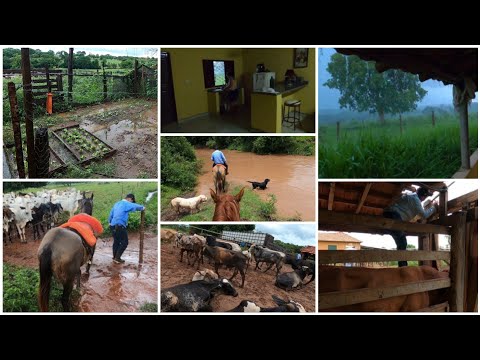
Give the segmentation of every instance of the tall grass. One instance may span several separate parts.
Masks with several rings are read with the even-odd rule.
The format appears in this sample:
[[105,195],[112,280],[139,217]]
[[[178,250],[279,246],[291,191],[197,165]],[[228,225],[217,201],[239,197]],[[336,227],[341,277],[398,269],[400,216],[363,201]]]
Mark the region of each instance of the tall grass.
[[[341,136],[337,144],[335,127],[323,128],[319,137],[319,178],[449,178],[461,167],[460,148],[460,139],[458,121],[455,117],[445,117],[437,120],[435,128],[431,124],[431,118],[426,117],[406,118],[402,135],[400,131],[398,120],[388,122],[383,126],[372,123],[368,123],[362,126],[355,123],[346,124],[341,131]],[[469,128],[470,134],[470,149],[472,153],[478,146],[478,123],[475,115],[470,116]]]

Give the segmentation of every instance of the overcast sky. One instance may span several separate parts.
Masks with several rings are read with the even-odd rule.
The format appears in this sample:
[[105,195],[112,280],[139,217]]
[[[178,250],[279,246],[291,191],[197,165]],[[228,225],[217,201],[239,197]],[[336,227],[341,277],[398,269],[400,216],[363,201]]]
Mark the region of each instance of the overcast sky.
[[[318,71],[319,83],[318,96],[319,100],[318,105],[318,109],[339,109],[338,101],[341,93],[336,89],[331,89],[323,85],[331,76],[329,72],[326,69],[332,55],[336,53],[335,49],[331,48],[319,49],[318,58]],[[452,85],[444,85],[442,82],[434,80],[428,80],[421,83],[423,89],[427,90],[428,92],[421,102],[417,105],[422,106],[433,106],[445,104],[448,105],[452,105]]]
[[[152,50],[155,48],[141,48],[120,46],[102,47],[98,47],[90,46],[88,47],[74,47],[74,52],[85,51],[87,54],[102,55],[108,54],[116,56],[124,56],[147,57],[158,57],[158,50],[156,53]],[[32,46],[33,49],[39,49],[43,51],[48,51],[52,50],[55,52],[64,51],[69,52],[69,46],[47,45],[43,46],[39,45],[37,46]],[[11,46],[14,48],[20,48],[23,46]]]
[[[396,249],[396,243],[390,235],[377,235],[361,233],[347,233],[350,235],[362,241],[361,245],[381,248],[383,247],[389,249]],[[478,189],[478,180],[474,179],[470,180],[451,180],[444,182],[448,185],[452,184],[448,189],[448,199],[450,200]],[[418,248],[418,238],[415,236],[408,236],[407,239],[408,244],[411,244]],[[445,246],[447,243],[447,238],[443,235],[439,235],[439,246]],[[438,197],[434,200],[438,201]],[[433,197],[437,194],[436,192]]]
[[274,236],[275,240],[280,240],[283,242],[292,243],[298,245],[305,246],[309,245],[316,246],[316,234],[317,228],[316,224],[289,224],[267,223],[256,224],[255,232],[259,232],[268,233]]

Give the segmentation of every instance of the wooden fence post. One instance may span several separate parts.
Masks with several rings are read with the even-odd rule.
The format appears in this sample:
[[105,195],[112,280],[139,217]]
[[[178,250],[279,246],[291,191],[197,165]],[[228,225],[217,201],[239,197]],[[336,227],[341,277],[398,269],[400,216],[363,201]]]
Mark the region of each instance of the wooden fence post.
[[108,91],[107,84],[107,78],[105,72],[105,64],[103,64],[103,101],[106,101],[107,99],[107,89]]
[[29,48],[21,48],[21,66],[23,87],[24,99],[25,123],[26,129],[27,151],[28,174],[30,178],[36,178],[35,170],[34,149],[34,141],[33,118],[33,98],[31,78],[30,55]]
[[465,267],[466,263],[465,248],[466,222],[467,212],[458,212],[452,215],[453,221],[451,233],[451,251],[450,276],[452,283],[450,290],[449,303],[451,311],[456,312],[462,312],[464,307]]
[[145,214],[145,210],[143,210],[142,212],[141,210],[140,229],[140,235],[139,254],[139,263],[142,264],[143,262],[144,242],[144,230]]
[[340,132],[340,123],[338,120],[336,124],[337,125],[336,129],[337,137],[337,142],[339,142]]
[[138,82],[138,73],[137,75],[138,60],[135,60],[134,65],[134,90],[135,96],[138,96],[138,87],[139,89]]
[[42,128],[38,128],[35,133],[35,158],[36,174],[38,178],[48,178],[50,162],[50,155],[48,133],[48,128],[44,127]]
[[401,113],[399,117],[400,127],[400,133],[403,134],[402,120],[402,116]]
[[432,126],[435,127],[435,117],[434,110],[432,110]]
[[57,82],[57,87],[60,95],[59,96],[59,100],[62,102],[64,102],[63,85],[63,76],[60,74],[56,76]]
[[14,136],[15,148],[15,153],[17,166],[17,170],[20,178],[25,178],[25,172],[22,143],[21,134],[20,121],[18,113],[18,105],[17,101],[15,85],[13,82],[8,82],[8,93],[9,97],[11,114],[12,122],[12,127]]
[[45,69],[46,80],[47,84],[47,93],[51,93],[51,84],[49,70],[48,65]]
[[69,48],[68,65],[68,100],[71,104],[72,100],[73,82],[73,48]]

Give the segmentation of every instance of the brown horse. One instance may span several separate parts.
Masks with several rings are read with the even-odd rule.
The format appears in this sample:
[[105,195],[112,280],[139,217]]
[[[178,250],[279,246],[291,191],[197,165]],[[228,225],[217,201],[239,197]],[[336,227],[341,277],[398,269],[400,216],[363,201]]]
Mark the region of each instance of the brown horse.
[[226,192],[225,188],[226,184],[226,170],[225,166],[221,164],[216,164],[212,169],[215,192],[218,194],[224,193]]
[[238,194],[234,196],[229,194],[222,194],[216,193],[210,188],[211,197],[215,203],[215,208],[214,215],[212,221],[240,221],[240,202],[244,194],[244,188],[242,188]]
[[75,232],[62,228],[53,228],[46,233],[41,243],[37,253],[39,261],[40,278],[39,297],[39,306],[41,311],[49,311],[49,299],[52,274],[63,284],[62,305],[65,312],[70,311],[69,301],[75,278],[77,278],[77,287],[80,287],[80,276],[81,272],[80,267],[87,262],[90,256],[83,244],[80,236]]

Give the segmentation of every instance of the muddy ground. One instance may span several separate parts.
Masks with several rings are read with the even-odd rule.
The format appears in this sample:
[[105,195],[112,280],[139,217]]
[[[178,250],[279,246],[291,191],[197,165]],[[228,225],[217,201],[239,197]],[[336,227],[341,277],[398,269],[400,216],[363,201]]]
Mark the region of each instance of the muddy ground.
[[[84,265],[82,269],[81,286],[80,290],[81,296],[78,304],[78,311],[85,312],[131,312],[138,311],[141,306],[146,303],[157,303],[158,271],[158,256],[157,252],[158,236],[153,233],[146,232],[144,242],[144,261],[143,265],[138,265],[139,233],[129,233],[129,244],[122,258],[127,261],[123,264],[115,264],[112,260],[112,238],[99,238],[93,262],[90,270],[90,274],[87,278]],[[9,241],[3,248],[3,256],[4,262],[13,265],[25,267],[38,268],[37,250],[40,244],[40,240],[34,241],[31,231],[27,231],[27,243],[23,244],[16,240],[12,245]]]
[[[271,179],[265,190],[255,189],[263,200],[268,200],[268,194],[275,194],[277,201],[276,205],[278,214],[285,218],[297,217],[303,221],[315,221],[315,188],[316,184],[315,167],[315,156],[289,155],[258,155],[253,153],[230,150],[222,150],[229,165],[229,173],[226,180],[233,186],[240,185],[252,189],[252,185],[248,181],[263,182],[266,178]],[[195,193],[209,196],[209,189],[213,188],[212,163],[210,159],[213,149],[195,149],[197,158],[203,161],[202,173],[199,177]]]
[[[128,99],[120,101],[82,107],[72,111],[53,115],[48,123],[58,125],[48,126],[50,130],[70,125],[78,124],[118,151],[109,159],[100,159],[97,163],[113,164],[114,174],[94,173],[97,178],[157,178],[158,156],[157,136],[158,132],[157,113],[157,102],[143,99]],[[50,144],[66,164],[78,161],[58,141],[52,140]],[[17,177],[16,165],[13,148],[9,148],[6,154],[9,167],[8,172],[4,172],[4,177]],[[57,168],[60,164],[51,154],[50,161],[50,170]],[[12,175],[7,174],[12,169]]]
[[92,106],[75,112],[80,116],[81,126],[117,150],[117,153],[111,158],[115,163],[116,172],[115,176],[121,178],[157,178],[157,158],[158,154],[157,137],[158,130],[157,115],[157,101],[125,100],[123,101]]
[[[276,306],[272,299],[272,295],[276,295],[285,300],[289,298],[302,304],[307,312],[315,312],[315,280],[302,289],[288,292],[274,286],[275,278],[275,270],[271,269],[266,273],[257,270],[253,271],[254,265],[251,261],[246,274],[244,288],[240,288],[241,282],[241,278],[239,274],[232,280],[233,285],[238,293],[237,297],[221,295],[214,298],[211,303],[215,312],[227,311],[235,307],[243,300],[250,300],[262,307],[271,307]],[[161,248],[161,289],[166,288],[176,285],[190,282],[196,270],[197,269],[187,265],[185,253],[182,264],[179,261],[179,249],[174,247],[172,243],[162,243]],[[220,275],[229,278],[234,271],[223,268],[219,270]],[[200,271],[204,268],[213,270],[213,266],[208,264],[205,258],[205,263],[200,265]],[[292,270],[290,265],[284,265],[280,272],[290,272]]]

